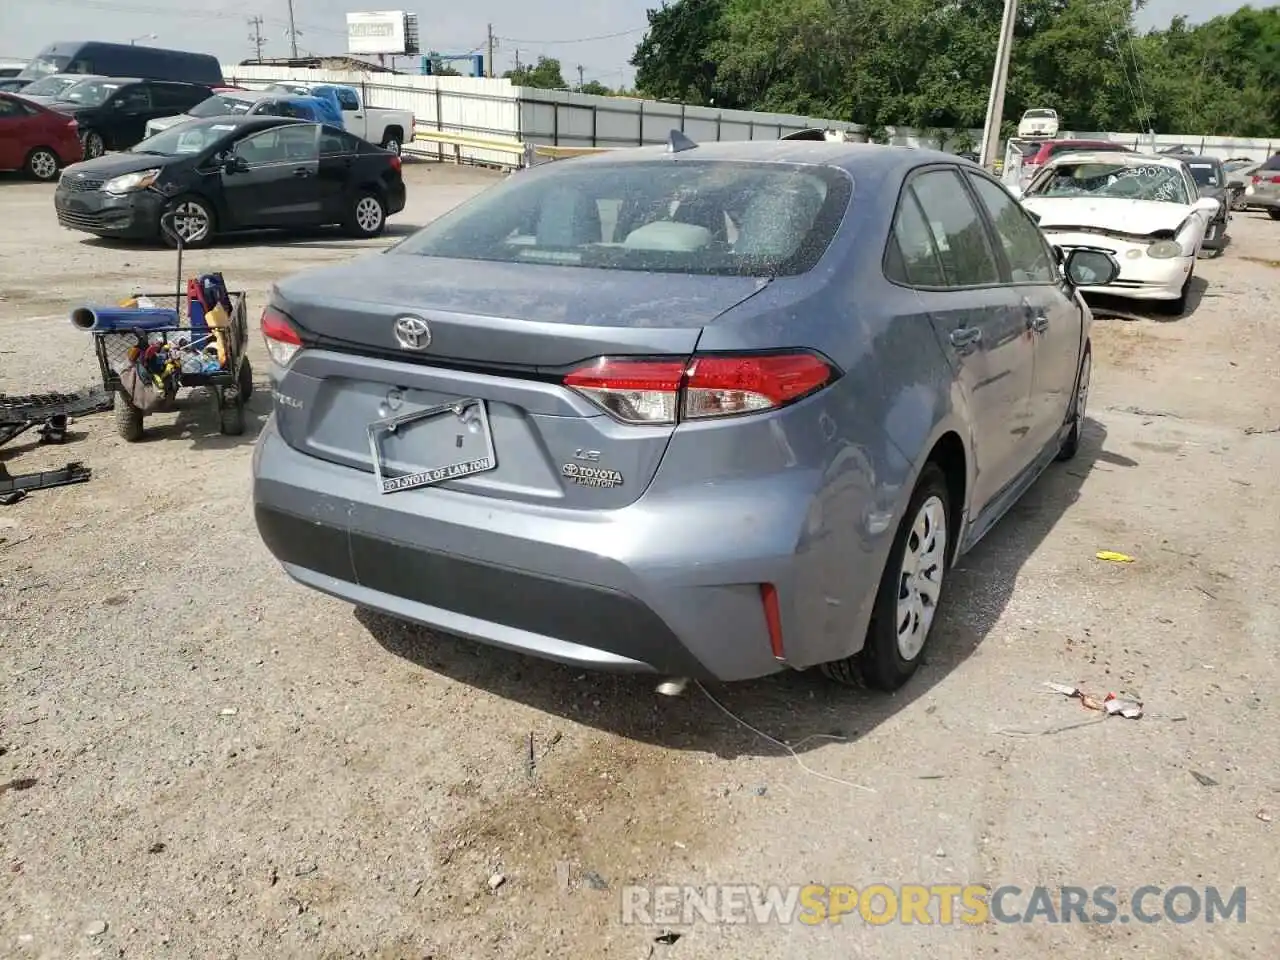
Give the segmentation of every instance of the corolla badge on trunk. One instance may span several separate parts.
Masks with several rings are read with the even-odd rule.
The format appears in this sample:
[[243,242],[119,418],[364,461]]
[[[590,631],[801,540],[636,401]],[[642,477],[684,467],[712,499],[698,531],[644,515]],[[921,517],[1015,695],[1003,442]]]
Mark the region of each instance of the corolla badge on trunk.
[[406,349],[417,350],[424,350],[430,346],[432,338],[429,326],[424,320],[416,316],[406,315],[396,319],[394,323],[394,333],[399,344]]

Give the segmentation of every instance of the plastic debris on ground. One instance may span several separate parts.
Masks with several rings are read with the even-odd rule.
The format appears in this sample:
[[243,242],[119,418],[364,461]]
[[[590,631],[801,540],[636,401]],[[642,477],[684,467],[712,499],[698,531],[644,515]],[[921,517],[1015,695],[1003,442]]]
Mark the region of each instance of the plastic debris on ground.
[[1143,716],[1143,703],[1135,699],[1124,697],[1119,697],[1112,692],[1099,699],[1072,685],[1046,681],[1045,686],[1054,692],[1068,698],[1078,699],[1086,709],[1102,712],[1109,716],[1117,715],[1127,719],[1137,720]]
[[1131,563],[1135,562],[1135,558],[1125,554],[1113,551],[1104,550],[1096,553],[1096,559],[1109,562],[1118,563]]

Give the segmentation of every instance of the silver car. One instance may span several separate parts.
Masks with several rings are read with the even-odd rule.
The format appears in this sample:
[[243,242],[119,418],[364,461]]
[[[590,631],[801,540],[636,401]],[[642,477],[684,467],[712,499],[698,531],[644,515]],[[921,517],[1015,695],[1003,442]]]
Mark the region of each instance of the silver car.
[[1280,220],[1280,153],[1277,153],[1253,170],[1250,176],[1250,182],[1245,189],[1245,201],[1248,206],[1265,209],[1273,220]]
[[1091,368],[1090,312],[1074,285],[1105,283],[1119,272],[1110,255],[1082,249],[1063,260],[1003,186],[974,165],[938,151],[810,141],[737,142],[696,146],[675,135],[670,149],[642,148],[540,165],[496,185],[385,252],[279,281],[262,316],[275,408],[252,457],[256,524],[268,548],[297,582],[370,609],[491,644],[586,667],[732,681],[821,665],[832,677],[896,689],[919,664],[953,561],[976,544],[1054,459],[1072,457],[1080,444]]

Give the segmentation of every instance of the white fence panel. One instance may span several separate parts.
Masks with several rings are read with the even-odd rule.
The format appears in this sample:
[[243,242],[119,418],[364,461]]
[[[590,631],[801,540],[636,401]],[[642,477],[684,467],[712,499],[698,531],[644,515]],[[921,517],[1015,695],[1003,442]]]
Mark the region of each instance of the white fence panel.
[[[827,119],[690,106],[683,104],[518,87],[503,79],[423,76],[274,67],[223,65],[224,76],[232,83],[261,87],[280,80],[341,83],[360,87],[370,106],[412,110],[419,131],[432,130],[480,138],[524,141],[554,146],[614,148],[665,143],[671,129],[681,129],[695,141],[771,139],[816,126],[846,131],[855,139],[865,139],[868,131],[863,125]],[[1219,158],[1246,157],[1261,160],[1280,151],[1280,138],[1258,139],[1188,135],[1159,135],[1154,138],[1135,132],[1063,132],[1063,138],[1109,140],[1142,150],[1156,150],[1179,145]],[[885,131],[887,141],[894,145],[954,150],[962,137],[977,145],[983,131],[925,131],[893,126]],[[509,166],[517,162],[511,153],[462,146],[461,159]],[[453,147],[439,149],[420,141],[418,150],[451,159]]]

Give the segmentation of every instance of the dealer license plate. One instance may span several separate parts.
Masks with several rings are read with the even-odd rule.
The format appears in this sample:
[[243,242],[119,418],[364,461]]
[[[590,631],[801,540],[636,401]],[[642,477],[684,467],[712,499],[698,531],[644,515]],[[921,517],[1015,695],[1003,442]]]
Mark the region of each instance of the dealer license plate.
[[424,487],[493,470],[497,464],[485,402],[478,399],[467,399],[423,409],[372,422],[368,426],[369,443],[378,489],[384,494]]

